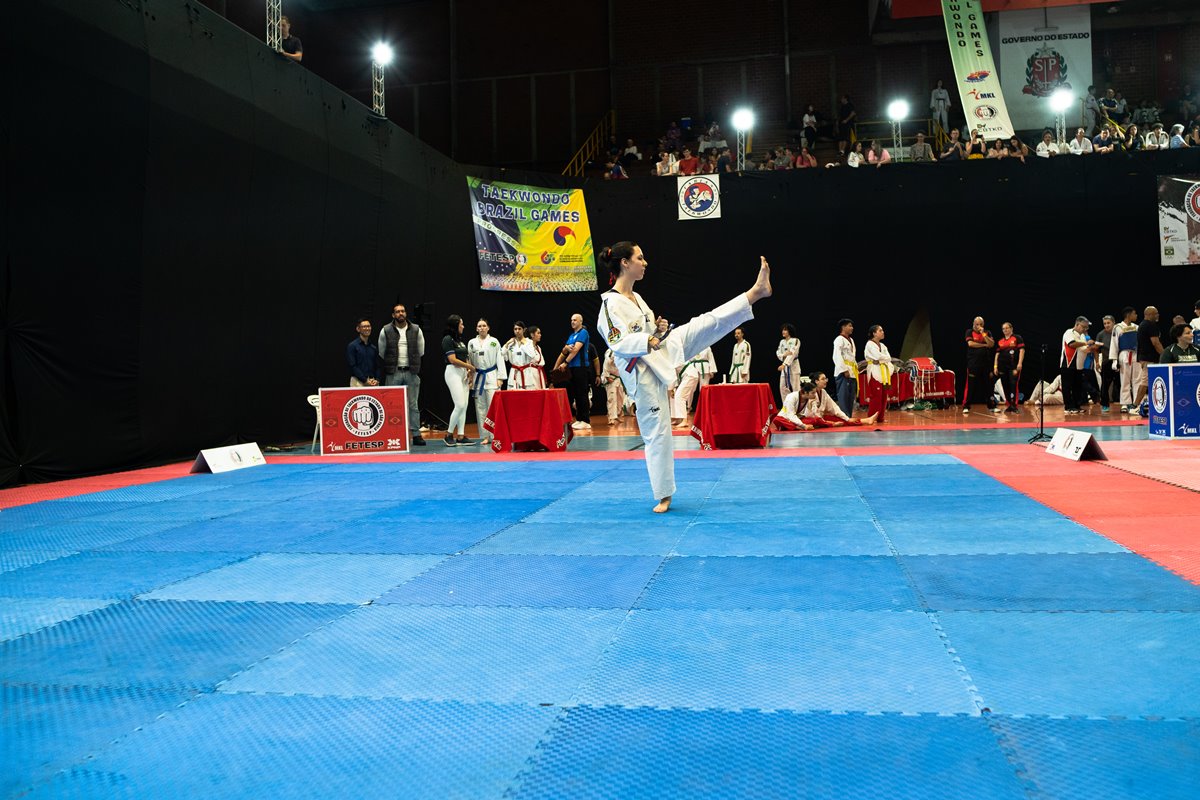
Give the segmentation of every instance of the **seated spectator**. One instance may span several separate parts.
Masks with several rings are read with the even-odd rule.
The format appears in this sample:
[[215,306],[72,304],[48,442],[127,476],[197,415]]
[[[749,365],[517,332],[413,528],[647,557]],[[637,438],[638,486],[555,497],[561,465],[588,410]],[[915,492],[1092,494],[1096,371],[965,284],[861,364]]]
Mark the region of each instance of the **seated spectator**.
[[1014,134],[1010,139],[1008,143],[1008,150],[1009,156],[1018,160],[1022,163],[1025,163],[1026,159],[1030,154],[1029,148]]
[[1117,103],[1114,90],[1110,87],[1105,91],[1105,96],[1099,99],[1098,104],[1102,117],[1110,120],[1114,120],[1117,107]]
[[1096,154],[1111,154],[1114,150],[1114,142],[1110,134],[1109,126],[1105,125],[1092,141],[1092,152]]
[[704,174],[717,174],[719,170],[718,168],[719,162],[718,153],[714,150],[710,150],[705,161],[704,170]]
[[699,159],[691,154],[691,148],[683,147],[683,158],[678,161],[678,173],[681,175],[693,175],[698,173],[700,166]]
[[933,163],[935,159],[931,146],[927,143],[923,132],[916,133],[916,142],[909,149],[909,160],[915,163]]
[[624,165],[629,166],[634,162],[642,160],[642,155],[631,137],[627,141],[621,160]]
[[1175,323],[1170,330],[1168,337],[1172,344],[1165,347],[1159,358],[1159,363],[1163,364],[1180,363],[1195,363],[1200,361],[1200,352],[1194,344],[1194,332],[1191,326],[1183,323]]
[[802,145],[799,154],[796,158],[795,165],[797,169],[814,168],[818,166],[816,159],[810,152],[807,145]]
[[622,149],[617,140],[615,135],[610,135],[607,150],[608,155],[615,160],[615,159],[619,159],[622,153]]
[[853,168],[858,168],[862,163],[866,161],[866,157],[863,151],[863,142],[860,140],[855,142],[847,156],[846,165]]
[[1070,154],[1075,155],[1091,154],[1093,150],[1093,145],[1091,140],[1087,139],[1084,128],[1078,128],[1075,137],[1071,141],[1069,145],[1069,150]]
[[1183,119],[1191,119],[1197,111],[1196,101],[1190,84],[1185,84],[1181,93],[1177,106],[1179,114]]
[[1003,159],[1009,156],[1008,150],[1001,139],[996,139],[991,147],[987,150],[986,158],[991,159]]
[[734,162],[729,148],[725,147],[721,149],[720,154],[716,161],[715,168],[715,172],[719,174],[734,172]]
[[1176,124],[1172,126],[1168,149],[1176,149],[1187,148],[1189,146],[1183,135],[1184,131],[1184,126],[1180,124]]
[[775,170],[789,170],[795,168],[795,154],[791,147],[785,147],[782,157],[777,157],[775,164]]
[[682,132],[675,121],[671,121],[666,132],[665,136],[667,147],[671,152],[678,152],[682,138]]
[[706,132],[698,138],[697,149],[698,153],[702,155],[712,146],[711,141]]
[[867,159],[868,163],[875,164],[877,168],[891,161],[891,157],[888,151],[882,147],[878,140],[872,140],[867,155]]
[[1119,124],[1124,124],[1128,118],[1128,108],[1127,103],[1121,92],[1116,92],[1114,96],[1116,103],[1116,108],[1113,117]]
[[1040,158],[1051,158],[1059,153],[1059,146],[1054,142],[1052,132],[1046,129],[1043,133],[1041,142],[1037,145],[1036,152],[1036,156]]
[[678,174],[677,163],[672,153],[664,149],[655,165],[655,175],[666,177],[673,176]]
[[962,160],[966,157],[965,150],[957,128],[950,131],[949,137],[945,149],[939,156],[940,162],[950,162]]
[[628,179],[629,177],[624,167],[620,161],[616,161],[609,159],[606,163],[606,170],[604,180],[617,180]]
[[1168,149],[1170,138],[1167,133],[1163,131],[1163,126],[1161,122],[1152,123],[1150,132],[1146,135],[1144,147],[1148,151]]
[[970,139],[966,146],[966,159],[971,160],[985,159],[986,155],[986,144],[977,130],[972,130],[970,134]]
[[818,130],[819,119],[816,111],[813,105],[809,103],[802,119],[802,135],[810,151],[814,148]]
[[1159,121],[1157,111],[1151,104],[1150,99],[1142,99],[1132,114],[1132,121],[1143,127],[1147,128],[1155,122]]
[[1143,139],[1139,134],[1139,129],[1137,124],[1132,124],[1126,129],[1126,133],[1122,148],[1127,152],[1136,152],[1142,150],[1144,145]]
[[1187,145],[1190,147],[1200,147],[1200,123],[1194,123],[1191,125],[1191,129],[1186,139]]

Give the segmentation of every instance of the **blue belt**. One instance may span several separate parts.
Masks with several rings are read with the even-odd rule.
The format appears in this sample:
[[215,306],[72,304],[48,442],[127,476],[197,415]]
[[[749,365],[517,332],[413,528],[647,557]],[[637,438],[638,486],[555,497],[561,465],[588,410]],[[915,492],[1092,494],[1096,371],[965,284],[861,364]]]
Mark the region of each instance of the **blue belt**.
[[487,369],[477,369],[476,372],[474,387],[473,391],[476,397],[480,397],[484,395],[486,384],[486,375],[495,371],[498,367],[494,366]]

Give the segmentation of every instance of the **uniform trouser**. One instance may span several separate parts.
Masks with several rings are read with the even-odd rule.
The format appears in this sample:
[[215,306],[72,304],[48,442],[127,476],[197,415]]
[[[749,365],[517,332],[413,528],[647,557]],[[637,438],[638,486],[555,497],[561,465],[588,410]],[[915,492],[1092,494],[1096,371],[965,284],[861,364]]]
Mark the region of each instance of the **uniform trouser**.
[[748,370],[745,365],[738,365],[734,364],[731,368],[729,375],[729,383],[734,384],[744,384],[749,383],[749,379]]
[[589,394],[589,371],[587,367],[570,367],[570,394],[574,401],[576,421],[590,423],[591,412]]
[[1017,386],[1015,369],[1007,368],[1001,368],[997,375],[1002,387],[1004,396],[1007,402],[1007,406],[1011,408],[1016,408],[1018,404],[1019,387]]
[[867,375],[868,415],[878,414],[877,421],[879,423],[884,422],[886,411],[886,386]]
[[460,436],[464,436],[468,402],[470,391],[467,383],[466,370],[451,364],[447,364],[444,373],[445,381],[449,389],[453,403],[453,408],[448,425],[448,435],[456,432]]
[[700,384],[700,377],[690,370],[682,377],[674,393],[672,418],[681,419],[685,418],[693,397]]
[[790,367],[786,367],[780,374],[779,384],[780,394],[780,407],[782,407],[783,400],[791,393],[799,388],[799,379],[801,376],[801,369],[798,360],[794,360]]
[[484,439],[488,435],[485,431],[483,425],[495,393],[497,390],[494,384],[489,386],[485,384],[480,392],[473,389],[471,393],[474,397],[474,402],[477,421],[479,428],[479,436]]
[[1082,370],[1069,366],[1061,368],[1062,389],[1064,404],[1064,410],[1080,410],[1082,390]]
[[[672,497],[676,490],[673,466],[673,437],[667,389],[646,365],[636,368],[638,383],[635,398],[639,430],[643,439],[647,466],[654,499]],[[753,313],[746,295],[742,294],[715,309],[692,319],[687,323],[674,329],[670,335],[679,343],[683,362],[688,361],[732,331],[739,325],[753,318]]]
[[1121,405],[1133,406],[1138,384],[1136,362],[1128,359],[1123,353],[1120,359],[1120,391],[1119,396]]
[[1131,404],[1140,404],[1140,401],[1145,398],[1147,386],[1149,362],[1135,361],[1133,365],[1133,376],[1132,383],[1134,399]]
[[948,114],[944,105],[939,104],[933,111],[933,119],[940,121],[942,129],[948,133],[949,129],[948,118]]
[[405,386],[407,390],[408,422],[410,431],[416,433],[420,428],[420,419],[418,406],[420,386],[420,375],[415,372],[397,369],[395,373],[385,376],[385,386]]
[[608,420],[615,421],[622,411],[626,403],[626,397],[623,385],[620,379],[615,379],[605,385]]
[[1102,405],[1107,406],[1120,402],[1121,387],[1120,376],[1117,370],[1113,368],[1116,364],[1110,361],[1105,363],[1102,369],[1101,380],[1101,399]]
[[980,368],[974,371],[969,370],[964,388],[964,396],[962,404],[964,407],[977,402],[985,402],[989,408],[994,404],[993,392],[991,382],[985,368]]
[[1095,132],[1097,117],[1096,112],[1089,110],[1085,110],[1083,116],[1083,126],[1085,130],[1085,134],[1089,139],[1092,138]]
[[836,391],[836,402],[841,411],[849,417],[853,414],[855,401],[858,391],[857,380],[848,372],[843,372],[835,377]]

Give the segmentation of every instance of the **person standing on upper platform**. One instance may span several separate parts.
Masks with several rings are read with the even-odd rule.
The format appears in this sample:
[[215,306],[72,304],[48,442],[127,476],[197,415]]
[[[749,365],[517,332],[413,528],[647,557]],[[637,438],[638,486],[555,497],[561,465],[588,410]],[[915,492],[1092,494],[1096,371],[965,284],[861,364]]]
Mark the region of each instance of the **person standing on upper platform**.
[[303,50],[301,41],[298,37],[291,35],[291,25],[288,16],[280,16],[280,34],[281,38],[280,49],[280,54],[289,59],[298,63],[302,61],[303,55]]

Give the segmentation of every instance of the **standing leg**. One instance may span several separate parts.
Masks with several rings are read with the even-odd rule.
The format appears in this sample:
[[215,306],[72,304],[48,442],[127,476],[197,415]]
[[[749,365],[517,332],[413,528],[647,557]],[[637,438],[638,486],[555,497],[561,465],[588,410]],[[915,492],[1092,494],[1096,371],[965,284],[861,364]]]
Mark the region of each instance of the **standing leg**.
[[463,378],[460,369],[451,365],[446,365],[445,372],[445,379],[452,398],[453,408],[448,425],[447,435],[451,438],[456,431],[459,436],[464,436],[469,391]]
[[1135,373],[1134,365],[1123,357],[1120,359],[1120,392],[1119,394],[1121,405],[1126,408],[1132,406],[1134,401]]
[[644,442],[645,456],[653,495],[659,502],[654,511],[661,513],[669,508],[671,498],[676,490],[673,466],[672,427],[668,399],[665,391],[652,376],[647,376],[638,386],[637,416],[640,432]]
[[685,420],[688,408],[694,395],[699,382],[698,377],[690,370],[681,380],[675,392],[673,406],[672,419]]
[[586,367],[570,367],[571,388],[575,404],[575,415],[578,422],[590,424],[590,402],[588,396],[588,371]]
[[837,403],[841,411],[848,416],[852,416],[854,409],[854,400],[857,393],[857,383],[848,372],[840,373],[836,378]]

